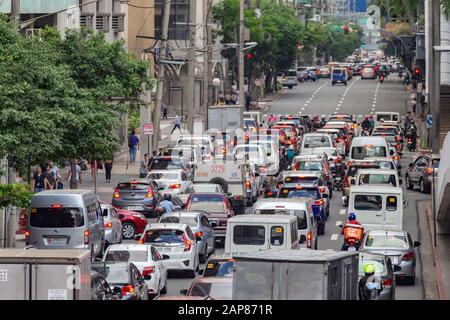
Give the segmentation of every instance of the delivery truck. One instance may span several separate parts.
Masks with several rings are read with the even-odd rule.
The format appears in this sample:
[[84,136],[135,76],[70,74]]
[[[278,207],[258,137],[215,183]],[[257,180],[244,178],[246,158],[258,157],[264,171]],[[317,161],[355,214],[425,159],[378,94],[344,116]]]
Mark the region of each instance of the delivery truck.
[[23,249],[6,249],[0,250],[0,300],[90,300],[91,283],[90,278],[91,269],[90,250],[68,250],[27,248]]
[[358,285],[358,253],[329,250],[287,249],[275,249],[263,251],[232,255],[236,262],[233,277],[233,285],[232,294],[233,300],[356,300]]
[[208,110],[208,129],[218,129],[219,131],[234,130],[243,128],[242,121],[242,105],[222,105],[218,106],[211,106]]

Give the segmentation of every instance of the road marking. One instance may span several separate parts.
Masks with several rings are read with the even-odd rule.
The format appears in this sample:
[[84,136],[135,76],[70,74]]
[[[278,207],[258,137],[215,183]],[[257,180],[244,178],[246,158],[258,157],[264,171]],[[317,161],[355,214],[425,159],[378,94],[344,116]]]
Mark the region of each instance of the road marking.
[[336,226],[340,226],[342,223],[342,221],[336,221]]
[[338,107],[336,108],[337,112],[340,108]]
[[332,234],[330,240],[335,241],[338,239],[339,235],[337,234]]
[[305,107],[302,107],[301,110],[305,110]]
[[[339,103],[338,106],[339,108],[341,105],[341,103]],[[338,109],[338,108],[337,107],[337,109]]]
[[337,112],[333,112],[333,114],[337,114]]
[[340,215],[345,215],[347,211],[346,209],[341,209],[339,212]]

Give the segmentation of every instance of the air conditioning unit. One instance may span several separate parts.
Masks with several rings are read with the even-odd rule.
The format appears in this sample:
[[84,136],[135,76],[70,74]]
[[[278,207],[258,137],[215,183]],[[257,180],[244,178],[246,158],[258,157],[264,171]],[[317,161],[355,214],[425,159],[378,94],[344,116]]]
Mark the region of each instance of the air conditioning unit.
[[40,38],[41,29],[29,28],[31,29],[26,29],[25,33],[26,37],[39,36]]

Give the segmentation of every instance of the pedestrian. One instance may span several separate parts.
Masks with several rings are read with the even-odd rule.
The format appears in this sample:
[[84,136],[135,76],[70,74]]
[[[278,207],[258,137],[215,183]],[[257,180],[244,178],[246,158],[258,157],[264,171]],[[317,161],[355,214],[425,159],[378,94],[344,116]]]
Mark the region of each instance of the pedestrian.
[[251,95],[247,92],[245,92],[245,104],[247,113],[249,110],[250,112],[250,107],[252,99]]
[[136,154],[138,149],[139,151],[139,139],[136,134],[134,130],[133,130],[129,138],[129,147],[130,159],[130,163],[132,163],[136,161]]
[[14,180],[16,184],[23,184],[24,182],[23,178],[20,176],[20,172],[18,171],[15,172],[15,176]]
[[44,183],[45,190],[51,190],[56,189],[57,185],[56,184],[56,180],[55,180],[50,167],[51,166],[47,166],[47,171],[45,172]]
[[232,93],[228,92],[225,97],[225,104],[227,105],[231,105],[231,94]]
[[316,76],[316,80],[319,84],[320,74],[320,69],[318,68],[317,67],[315,71]]
[[163,114],[163,120],[166,119],[168,119],[168,109],[164,102],[162,102]]
[[230,96],[231,102],[232,105],[236,105],[237,103],[237,97],[236,92],[232,91]]
[[149,172],[153,161],[157,156],[158,158],[157,152],[155,151],[153,151],[152,154],[151,158],[150,156],[147,163],[147,168]]
[[43,174],[41,166],[40,165],[36,167],[34,171],[31,183],[31,190],[36,193],[41,192],[45,190],[45,183],[44,178],[45,180],[45,175]]
[[223,93],[223,91],[219,91],[218,100],[219,100],[219,104],[225,104],[225,97]]
[[113,157],[110,157],[110,159],[104,160],[105,172],[106,177],[106,181],[107,183],[111,183],[111,176],[113,164]]
[[171,134],[173,134],[174,131],[178,128],[180,131],[181,133],[181,120],[179,116],[178,117],[178,113],[175,118],[173,130],[172,130]]
[[157,157],[158,156],[159,157],[163,156],[164,152],[163,154],[163,149],[161,148],[159,148],[158,153]]
[[78,163],[76,159],[72,160],[72,165],[75,166],[75,178],[74,183],[71,182],[72,178],[72,169],[69,170],[66,180],[69,182],[70,186],[71,189],[76,188],[78,188],[81,183],[82,183],[81,174],[81,167]]
[[145,153],[147,154],[144,154],[144,158],[141,162],[140,167],[140,178],[146,178],[148,174],[148,170],[149,154]]

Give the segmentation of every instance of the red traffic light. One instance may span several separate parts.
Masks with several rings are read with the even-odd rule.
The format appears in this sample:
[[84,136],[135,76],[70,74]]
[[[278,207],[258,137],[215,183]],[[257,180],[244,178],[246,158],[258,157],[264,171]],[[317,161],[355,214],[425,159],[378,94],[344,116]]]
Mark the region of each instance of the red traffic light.
[[248,60],[252,59],[253,58],[253,54],[251,53],[247,53],[247,55],[246,55]]
[[415,68],[415,75],[418,76],[419,76],[421,72],[420,68],[416,67],[418,68]]

